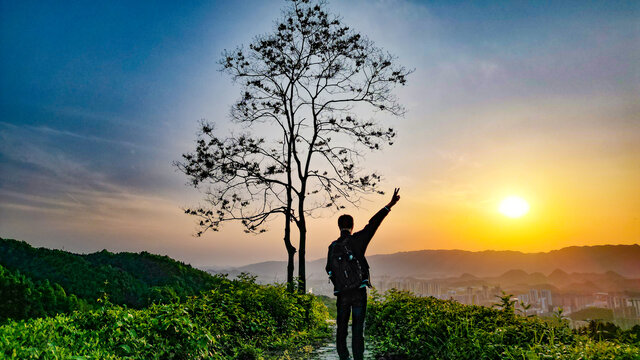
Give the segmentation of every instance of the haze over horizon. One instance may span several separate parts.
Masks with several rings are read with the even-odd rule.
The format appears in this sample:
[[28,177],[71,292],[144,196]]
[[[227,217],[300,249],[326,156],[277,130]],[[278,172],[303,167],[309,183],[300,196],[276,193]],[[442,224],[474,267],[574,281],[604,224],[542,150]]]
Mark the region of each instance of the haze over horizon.
[[[418,252],[441,251],[451,251],[453,252],[458,251],[465,252],[470,251],[474,253],[491,252],[511,252],[525,254],[546,254],[564,249],[575,247],[582,247],[586,246],[590,247],[609,246],[627,245],[634,246],[632,245],[640,246],[640,244],[605,244],[583,245],[585,246],[576,245],[555,249],[551,249],[546,251],[532,252],[505,249],[501,250],[488,249],[478,250],[450,249],[419,249],[403,251],[399,251],[391,253],[375,253],[367,254],[367,256],[376,256],[393,255],[407,253]],[[286,262],[286,259],[279,259],[275,258],[244,264],[240,264],[236,266],[226,266],[229,267],[240,268],[249,265],[253,265],[261,263],[280,262]],[[211,265],[202,264],[201,267],[206,268],[225,268],[225,266],[221,266],[215,264]],[[326,256],[322,256],[318,258],[310,258],[306,260],[309,262],[318,261],[316,260],[326,259]],[[297,260],[294,261],[297,265]],[[554,268],[549,271],[555,270]]]
[[[374,1],[329,1],[329,8],[343,17],[346,24],[372,39],[377,45],[398,56],[398,63],[416,70],[397,94],[408,110],[404,119],[380,118],[381,122],[396,128],[398,135],[394,145],[368,155],[363,166],[382,172],[384,191],[400,186],[402,199],[385,220],[368,250],[369,255],[428,249],[501,250],[544,252],[570,246],[640,243],[640,37],[640,2],[609,1],[533,3]],[[286,258],[280,219],[273,221],[267,234],[245,235],[238,224],[224,224],[222,231],[194,239],[195,219],[183,213],[179,207],[196,205],[202,195],[185,185],[188,179],[170,164],[193,149],[199,118],[214,121],[222,132],[232,128],[226,115],[241,91],[216,65],[222,51],[250,42],[254,35],[269,32],[285,1],[251,1],[241,2],[159,2],[152,5],[126,1],[101,3],[49,4],[32,1],[0,3],[0,237],[27,241],[33,245],[84,253],[103,250],[159,253],[196,265],[236,266]],[[309,261],[326,256],[327,245],[338,236],[335,223],[338,213],[311,220],[307,253]],[[499,201],[510,195],[521,196],[531,206],[528,213],[516,219],[498,213]],[[359,229],[389,198],[372,195],[362,209],[347,208]]]

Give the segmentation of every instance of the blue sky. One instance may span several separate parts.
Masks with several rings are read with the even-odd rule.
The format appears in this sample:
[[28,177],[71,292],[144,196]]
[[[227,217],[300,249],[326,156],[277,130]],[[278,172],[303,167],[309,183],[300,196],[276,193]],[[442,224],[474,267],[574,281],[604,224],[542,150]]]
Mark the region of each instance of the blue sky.
[[[229,107],[241,90],[217,69],[221,52],[249,42],[254,35],[269,31],[284,1],[86,2],[2,1],[0,7],[0,236],[24,240],[36,245],[85,252],[101,250],[158,252],[196,264],[240,264],[284,257],[278,227],[259,237],[244,235],[237,226],[227,226],[223,232],[199,239],[191,238],[195,225],[178,207],[196,204],[200,195],[185,185],[186,179],[170,165],[193,146],[198,118],[214,120],[224,129],[230,128],[227,118]],[[604,206],[594,197],[587,205],[620,208],[628,231],[617,239],[603,238],[609,229],[594,232],[592,228],[558,230],[556,247],[581,243],[636,242],[640,239],[640,193],[629,184],[640,178],[637,168],[640,151],[640,69],[640,4],[631,1],[475,2],[368,1],[329,1],[329,8],[343,16],[345,22],[397,56],[399,62],[416,70],[398,94],[409,111],[404,119],[394,120],[400,137],[397,145],[367,158],[367,164],[384,172],[389,189],[398,184],[405,189],[407,213],[438,211],[450,204],[473,207],[491,200],[481,185],[468,180],[500,175],[505,189],[522,179],[525,168],[538,167],[561,180],[596,173],[607,174],[585,181],[591,186],[616,188],[618,199],[607,193],[600,194],[611,201]],[[488,240],[471,247],[460,235],[439,229],[440,221],[425,221],[421,230],[431,242],[391,241],[404,225],[393,224],[373,252],[455,247],[472,249],[509,247]],[[322,257],[332,233],[323,232],[327,219],[316,222],[317,241],[310,244],[309,258]],[[353,213],[365,217],[383,201],[374,197],[370,206]],[[510,246],[523,251],[543,250],[532,245]],[[557,160],[557,171],[545,167]],[[593,213],[580,219],[586,221],[600,215]]]

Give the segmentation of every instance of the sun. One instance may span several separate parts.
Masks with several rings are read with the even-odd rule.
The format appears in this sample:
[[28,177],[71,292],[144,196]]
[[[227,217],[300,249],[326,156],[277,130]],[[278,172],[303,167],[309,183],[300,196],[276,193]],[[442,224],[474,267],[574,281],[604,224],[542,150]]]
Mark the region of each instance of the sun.
[[523,216],[528,213],[530,207],[526,200],[520,197],[516,196],[510,196],[504,199],[503,199],[499,206],[499,212],[508,217],[513,218],[518,218]]

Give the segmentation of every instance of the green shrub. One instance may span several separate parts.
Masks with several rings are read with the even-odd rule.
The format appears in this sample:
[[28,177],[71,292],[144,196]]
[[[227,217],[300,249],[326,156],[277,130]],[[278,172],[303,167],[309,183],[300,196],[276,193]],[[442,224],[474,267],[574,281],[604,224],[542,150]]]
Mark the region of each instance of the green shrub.
[[368,306],[366,330],[375,354],[390,359],[550,359],[560,358],[571,359],[606,358],[636,359],[640,358],[640,348],[631,345],[608,342],[597,342],[573,333],[564,319],[547,320],[535,317],[526,317],[515,314],[509,306],[499,310],[480,306],[466,305],[450,300],[441,300],[430,297],[416,297],[409,293],[391,290],[382,297],[374,293]]
[[598,320],[590,320],[587,326],[577,329],[576,333],[584,335],[596,341],[606,340],[619,343],[623,343],[640,345],[640,325],[636,325],[625,331],[615,324],[610,322],[605,322]]
[[190,297],[186,301],[167,304],[155,304],[144,310],[129,309],[107,303],[100,309],[47,318],[16,321],[0,327],[0,358],[17,359],[63,359],[75,357],[91,359],[257,359],[269,356],[285,349],[293,349],[310,343],[318,338],[327,336],[328,332],[325,320],[328,315],[325,307],[313,295],[300,295],[287,292],[284,286],[262,286],[246,279],[232,281],[224,279],[217,287],[197,297]]
[[337,306],[336,299],[335,297],[331,297],[324,295],[317,295],[318,299],[323,302],[323,304],[327,307],[329,314],[329,315],[332,319],[336,319],[337,317]]

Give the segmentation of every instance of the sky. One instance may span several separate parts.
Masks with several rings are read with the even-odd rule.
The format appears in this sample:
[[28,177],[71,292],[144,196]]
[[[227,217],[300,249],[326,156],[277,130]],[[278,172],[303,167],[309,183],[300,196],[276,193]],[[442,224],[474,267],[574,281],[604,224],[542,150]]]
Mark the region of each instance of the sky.
[[[376,120],[397,128],[396,144],[366,155],[363,166],[383,173],[382,190],[400,187],[401,200],[387,217],[368,249],[368,255],[426,249],[547,251],[573,245],[640,244],[640,3],[629,1],[556,1],[552,2],[333,0],[327,4],[345,23],[397,57],[398,63],[415,70],[396,94],[408,111],[402,119],[379,115]],[[238,224],[224,224],[222,231],[197,238],[195,220],[180,209],[200,203],[203,195],[187,185],[188,179],[172,165],[183,153],[194,151],[198,119],[208,119],[228,131],[234,130],[227,114],[242,90],[217,66],[223,50],[249,44],[253,37],[271,31],[285,1],[138,1],[78,2],[0,1],[0,237],[27,241],[32,245],[84,253],[98,251],[146,251],[166,255],[197,266],[235,266],[261,261],[286,259],[280,220],[274,220],[265,234],[247,235]],[[310,220],[307,259],[325,257],[328,244],[338,236],[337,213]],[[511,195],[522,196],[530,205],[529,213],[515,220],[498,213],[499,200]],[[372,194],[360,209],[346,208],[359,228],[390,199]]]

